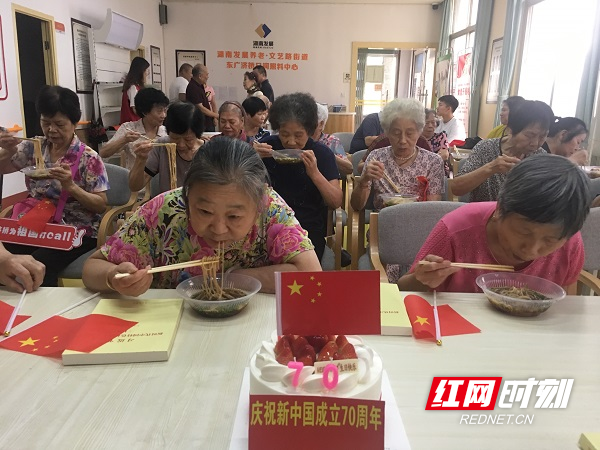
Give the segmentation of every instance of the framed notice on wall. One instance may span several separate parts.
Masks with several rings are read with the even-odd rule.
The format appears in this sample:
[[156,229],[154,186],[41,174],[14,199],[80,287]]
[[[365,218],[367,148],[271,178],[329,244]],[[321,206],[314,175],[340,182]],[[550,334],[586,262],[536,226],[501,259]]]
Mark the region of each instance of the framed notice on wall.
[[205,53],[207,53],[203,50],[176,50],[176,76],[179,76],[178,72],[181,65],[185,63],[189,63],[192,67],[198,64],[206,65]]
[[152,75],[152,85],[157,89],[162,90],[162,74],[160,52],[160,48],[154,46],[150,46],[151,65]]
[[490,67],[488,85],[486,99],[486,103],[496,103],[498,98],[499,86],[499,80],[501,61],[503,41],[503,37],[493,41],[492,46],[490,62]]
[[[0,16],[0,100],[6,100],[8,96],[6,69],[4,50],[3,34],[2,27],[2,19]],[[0,195],[2,190],[1,187],[1,176],[0,179]]]
[[76,93],[93,93],[93,81],[91,65],[91,38],[92,32],[91,25],[75,19],[71,19],[72,39],[74,62],[76,86]]

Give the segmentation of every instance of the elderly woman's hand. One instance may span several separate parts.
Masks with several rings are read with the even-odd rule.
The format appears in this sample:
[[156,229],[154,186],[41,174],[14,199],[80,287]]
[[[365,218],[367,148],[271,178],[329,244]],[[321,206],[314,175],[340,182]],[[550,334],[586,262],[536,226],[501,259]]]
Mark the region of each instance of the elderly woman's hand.
[[273,151],[272,146],[268,144],[264,143],[260,143],[256,141],[254,141],[252,145],[255,150],[261,158],[267,158],[272,157]]
[[307,175],[312,179],[317,175],[320,174],[317,164],[316,156],[312,150],[305,150],[300,155],[304,163]]
[[424,285],[432,289],[436,289],[441,284],[445,281],[447,277],[457,272],[462,269],[449,266],[451,262],[435,255],[427,255],[424,259],[425,262],[417,264],[414,271],[414,275],[417,280]]
[[72,177],[71,167],[67,164],[61,164],[60,166],[56,166],[49,169],[49,176],[54,179],[60,182],[63,190],[69,191],[74,185]]
[[[107,275],[107,282],[115,290],[121,294],[132,296],[138,296],[147,291],[150,287],[153,279],[152,275],[147,273],[150,266],[143,269],[138,270],[136,266],[129,262],[124,262],[110,269]],[[130,275],[120,278],[115,278],[116,273],[128,274]]]
[[493,174],[498,173],[505,174],[509,172],[513,167],[521,161],[519,158],[514,157],[505,155],[501,155],[494,160],[489,163],[488,164]]
[[11,134],[13,133],[5,132],[0,132],[0,148],[4,148],[12,153],[15,153],[17,149],[17,145],[21,142],[21,139],[16,137]]
[[385,167],[383,163],[379,161],[372,160],[366,163],[361,176],[361,180],[371,181],[376,180],[380,180],[384,175],[385,171]]
[[123,137],[125,141],[125,142],[129,143],[137,141],[138,139],[142,139],[146,140],[141,133],[131,130],[127,130],[125,135]]
[[444,161],[448,161],[449,157],[449,152],[448,148],[444,147],[443,147],[439,150],[438,154]]
[[139,140],[133,144],[133,151],[136,156],[136,158],[147,159],[149,154],[152,149],[152,142],[145,140]]

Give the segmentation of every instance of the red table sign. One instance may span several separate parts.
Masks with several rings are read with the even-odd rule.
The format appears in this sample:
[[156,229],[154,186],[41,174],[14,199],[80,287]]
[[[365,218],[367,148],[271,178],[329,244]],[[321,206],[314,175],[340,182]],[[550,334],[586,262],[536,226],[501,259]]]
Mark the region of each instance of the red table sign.
[[18,221],[12,219],[0,218],[0,241],[6,243],[11,243],[63,250],[71,250],[72,248],[81,246],[82,240],[85,230],[78,230],[75,226],[47,223],[43,231],[39,233],[19,225]]
[[250,395],[249,426],[249,450],[304,450],[308,449],[315,450],[350,449],[357,450],[384,450],[385,401],[380,401],[313,396],[257,395]]

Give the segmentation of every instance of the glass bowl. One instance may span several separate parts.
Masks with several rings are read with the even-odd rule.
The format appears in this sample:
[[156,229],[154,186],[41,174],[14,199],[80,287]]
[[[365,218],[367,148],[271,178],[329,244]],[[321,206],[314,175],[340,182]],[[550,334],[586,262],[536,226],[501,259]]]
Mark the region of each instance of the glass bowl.
[[582,166],[582,168],[590,178],[599,178],[600,176],[600,166]]
[[[200,314],[207,317],[216,318],[220,318],[232,316],[238,313],[247,306],[250,300],[261,288],[261,283],[256,279],[246,275],[230,273],[225,275],[224,280],[224,286],[236,288],[246,292],[246,296],[228,300],[202,300],[194,298],[202,289],[203,283],[203,276],[194,276],[180,283],[176,288],[176,292],[195,310]],[[219,273],[216,278],[220,283],[221,277]]]
[[[493,272],[481,275],[476,279],[476,283],[483,291],[492,305],[497,309],[510,315],[526,317],[531,316],[536,316],[547,310],[554,303],[564,298],[567,293],[558,285],[545,279],[533,276],[518,273],[504,272]],[[508,293],[503,294],[495,292],[491,289],[500,288],[511,288],[509,287],[522,288],[532,290],[547,298],[544,299],[531,299],[517,298]]]
[[57,166],[57,163],[47,163],[44,168],[39,168],[35,165],[22,168],[20,171],[30,178],[35,179],[47,179],[51,178],[49,169]]
[[300,155],[302,154],[303,150],[297,149],[284,149],[280,150],[273,150],[272,156],[277,163],[284,164],[292,164],[301,163],[302,159]]
[[400,204],[416,202],[419,197],[418,195],[408,194],[382,194],[381,199],[382,197],[383,207],[386,207]]

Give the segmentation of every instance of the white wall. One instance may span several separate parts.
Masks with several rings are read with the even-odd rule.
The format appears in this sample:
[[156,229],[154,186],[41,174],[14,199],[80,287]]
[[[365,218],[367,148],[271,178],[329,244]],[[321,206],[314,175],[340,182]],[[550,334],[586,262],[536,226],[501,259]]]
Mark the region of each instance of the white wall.
[[[138,0],[130,0],[126,1],[110,0],[95,1],[87,0],[19,0],[15,4],[53,17],[57,21],[65,24],[65,33],[55,33],[55,38],[58,67],[58,84],[75,90],[75,81],[71,29],[71,17],[90,24],[92,28],[99,29],[106,17],[106,8],[111,8],[144,24],[144,35],[141,45],[146,47],[146,56],[149,61],[149,45],[160,47],[164,73],[164,52],[162,28],[159,24],[158,13],[158,1]],[[8,92],[8,99],[0,102],[0,125],[9,126],[16,124],[23,125],[16,60],[17,50],[15,39],[15,30],[11,2],[7,0],[0,0],[0,15],[2,23]],[[21,174],[12,174],[4,178],[3,198],[25,190]],[[80,94],[85,119],[89,117],[91,94]]]
[[[273,52],[308,53],[309,61],[299,61],[297,71],[267,71],[276,96],[288,92],[301,91],[310,92],[319,102],[348,105],[350,84],[343,82],[343,73],[351,71],[351,50],[353,41],[378,42],[438,42],[441,20],[441,8],[434,12],[430,5],[426,5],[288,4],[258,3],[244,4],[194,3],[190,2],[178,3],[169,1],[168,6],[168,24],[164,26],[166,57],[165,71],[167,87],[176,75],[175,49],[206,50],[207,65],[210,75],[209,86],[229,88],[231,98],[216,98],[219,103],[228,100],[243,100],[246,95],[241,85],[245,68],[226,69],[226,61],[246,61],[233,59],[217,58],[217,50],[253,51],[253,41],[262,39],[253,31],[261,24],[266,24],[272,31],[265,40],[274,41]],[[254,62],[270,61],[253,59]]]

